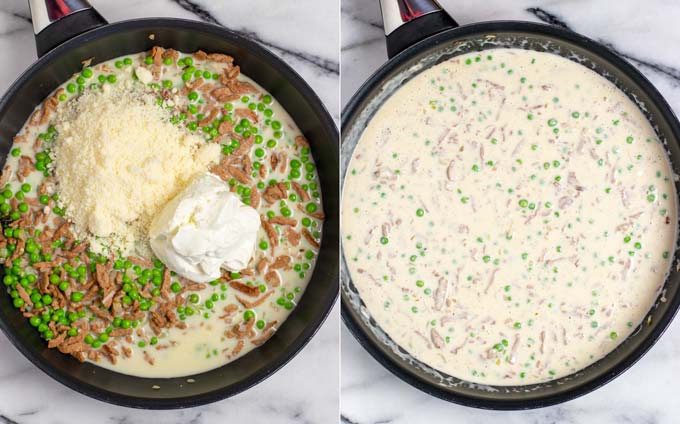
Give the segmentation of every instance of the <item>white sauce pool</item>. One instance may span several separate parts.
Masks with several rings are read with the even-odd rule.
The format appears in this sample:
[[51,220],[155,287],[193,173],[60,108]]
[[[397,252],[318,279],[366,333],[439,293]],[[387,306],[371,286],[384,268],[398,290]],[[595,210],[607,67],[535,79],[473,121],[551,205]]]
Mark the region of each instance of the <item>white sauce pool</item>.
[[521,385],[554,380],[582,369],[616,348],[644,318],[664,284],[676,240],[676,198],[672,173],[662,144],[640,110],[610,82],[585,67],[555,55],[514,49],[495,49],[456,57],[422,72],[393,94],[375,114],[361,137],[347,170],[342,203],[343,249],[352,279],[372,316],[391,338],[416,358],[437,369],[467,381],[497,385]]

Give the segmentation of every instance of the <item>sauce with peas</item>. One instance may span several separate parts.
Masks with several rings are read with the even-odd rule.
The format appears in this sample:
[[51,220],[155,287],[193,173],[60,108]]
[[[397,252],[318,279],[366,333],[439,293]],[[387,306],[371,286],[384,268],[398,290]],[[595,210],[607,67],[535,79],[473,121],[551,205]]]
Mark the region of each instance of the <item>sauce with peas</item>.
[[522,385],[552,380],[579,371],[616,348],[641,323],[665,283],[676,239],[676,196],[671,170],[662,144],[638,107],[610,82],[581,65],[555,55],[515,49],[495,49],[458,56],[424,71],[396,91],[379,109],[363,133],[347,169],[342,204],[343,248],[352,279],[372,316],[391,338],[416,358],[437,369],[464,380],[495,385]]

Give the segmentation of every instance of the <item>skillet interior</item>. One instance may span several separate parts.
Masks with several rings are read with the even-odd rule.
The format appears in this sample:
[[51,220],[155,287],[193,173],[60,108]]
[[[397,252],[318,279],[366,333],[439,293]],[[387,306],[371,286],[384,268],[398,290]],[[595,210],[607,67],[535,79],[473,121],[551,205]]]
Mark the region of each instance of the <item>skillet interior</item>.
[[[273,373],[291,359],[310,339],[325,319],[337,296],[338,288],[338,134],[335,124],[314,92],[290,67],[257,44],[219,26],[178,19],[143,19],[112,24],[81,35],[45,55],[14,83],[0,103],[0,155],[3,165],[10,148],[12,138],[22,126],[35,106],[60,84],[80,69],[82,60],[92,57],[96,63],[120,56],[148,50],[155,44],[187,52],[202,49],[209,52],[220,52],[232,55],[242,71],[269,91],[291,115],[309,141],[319,173],[326,216],[322,245],[311,281],[299,304],[272,339],[236,361],[215,370],[192,376],[195,382],[188,385],[187,377],[167,379],[138,378],[120,374],[87,363],[81,364],[73,358],[46,347],[45,342],[12,305],[10,297],[5,294],[0,295],[0,326],[17,348],[30,360],[49,375],[79,392],[109,402],[133,407],[156,408],[177,408],[194,406],[222,399],[245,390]],[[155,34],[155,41],[148,38],[150,33]],[[160,386],[159,391],[151,388],[155,385]]]
[[[680,173],[680,144],[680,126],[669,106],[654,87],[632,66],[598,44],[582,36],[546,25],[520,22],[490,22],[456,28],[431,37],[406,50],[394,58],[369,79],[354,96],[343,112],[341,160],[343,176],[359,137],[374,113],[386,99],[404,83],[424,69],[460,54],[494,48],[511,47],[550,52],[578,62],[610,80],[640,107],[652,124],[660,139],[666,143],[674,173]],[[589,392],[611,380],[636,362],[657,340],[673,318],[680,304],[678,285],[680,275],[676,270],[676,255],[664,290],[649,314],[649,321],[640,326],[628,339],[606,357],[577,373],[548,383],[510,387],[487,386],[465,382],[434,369],[414,358],[401,348],[378,326],[361,300],[351,279],[343,256],[341,267],[342,283],[341,287],[343,320],[357,339],[378,361],[403,380],[428,393],[446,400],[475,407],[497,409],[529,409],[563,402]]]

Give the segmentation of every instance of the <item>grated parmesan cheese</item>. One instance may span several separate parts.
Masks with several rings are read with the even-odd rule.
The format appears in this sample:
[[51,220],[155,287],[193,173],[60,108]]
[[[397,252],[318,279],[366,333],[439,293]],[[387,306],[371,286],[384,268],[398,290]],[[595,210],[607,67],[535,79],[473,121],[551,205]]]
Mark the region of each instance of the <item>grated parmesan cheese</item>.
[[182,126],[176,126],[169,122],[170,112],[158,106],[153,95],[143,92],[141,88],[122,84],[100,91],[88,91],[59,110],[56,126],[60,137],[53,149],[54,169],[61,203],[65,206],[66,218],[73,222],[76,236],[89,241],[94,251],[102,252],[109,249],[119,249],[125,252],[148,252],[148,228],[154,215],[196,175],[205,172],[210,164],[219,160],[220,152],[218,143],[206,143],[202,138],[191,133]]

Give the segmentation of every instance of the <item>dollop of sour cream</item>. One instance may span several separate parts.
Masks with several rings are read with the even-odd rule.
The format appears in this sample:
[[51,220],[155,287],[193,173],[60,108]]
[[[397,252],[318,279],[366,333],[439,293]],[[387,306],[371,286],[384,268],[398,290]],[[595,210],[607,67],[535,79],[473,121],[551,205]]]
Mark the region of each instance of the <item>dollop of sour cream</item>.
[[184,277],[197,282],[208,282],[220,277],[222,268],[232,271],[238,271],[246,267],[252,255],[261,221],[256,210],[242,202],[238,196],[230,192],[228,185],[213,174],[207,173],[198,176],[181,192],[166,204],[153,219],[150,228],[150,245],[156,256],[171,270]]

